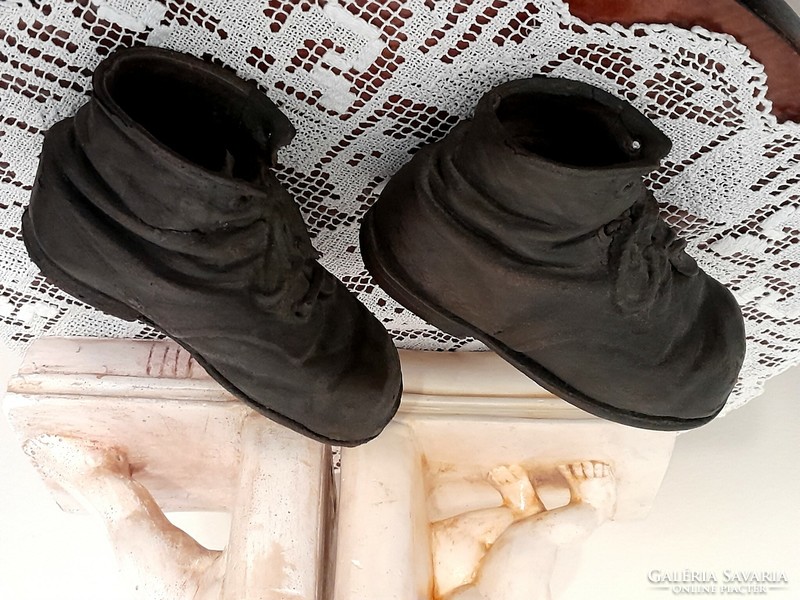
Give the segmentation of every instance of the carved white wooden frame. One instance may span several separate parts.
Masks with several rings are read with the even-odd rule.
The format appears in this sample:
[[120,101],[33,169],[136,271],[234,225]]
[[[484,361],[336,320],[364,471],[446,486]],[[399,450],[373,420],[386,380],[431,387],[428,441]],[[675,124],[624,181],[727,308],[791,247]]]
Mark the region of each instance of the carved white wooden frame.
[[[669,461],[675,434],[634,429],[596,419],[551,395],[491,353],[401,352],[405,391],[399,414],[379,438],[361,447],[342,450],[338,490],[334,481],[330,448],[275,425],[247,408],[216,384],[185,351],[172,342],[43,337],[32,345],[17,375],[11,379],[4,405],[8,418],[62,509],[91,509],[105,520],[128,588],[141,598],[331,598],[340,600],[432,598],[546,598],[550,564],[544,554],[567,538],[587,534],[605,519],[642,518],[651,505]],[[232,513],[230,540],[224,552],[207,551],[163,518],[162,510],[226,510]],[[492,577],[508,580],[502,573],[511,545],[532,565],[526,581],[515,578],[512,588],[494,583]],[[466,550],[444,555],[442,540]]]

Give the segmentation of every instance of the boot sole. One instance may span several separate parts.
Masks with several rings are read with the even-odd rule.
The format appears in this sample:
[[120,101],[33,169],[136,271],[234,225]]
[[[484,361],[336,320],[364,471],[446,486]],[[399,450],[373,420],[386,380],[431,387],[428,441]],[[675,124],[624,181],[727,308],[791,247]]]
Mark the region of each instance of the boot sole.
[[667,431],[686,430],[702,426],[715,418],[722,408],[708,417],[685,419],[652,415],[617,408],[586,396],[525,355],[515,351],[429,299],[425,295],[392,256],[381,252],[377,239],[373,217],[373,208],[366,213],[360,228],[360,238],[361,254],[367,269],[378,285],[395,300],[440,330],[456,337],[472,337],[482,342],[517,369],[547,390],[586,412],[611,421],[639,428]]
[[[35,241],[36,237],[26,209],[22,219],[24,243],[29,255],[48,282],[81,301],[105,313],[126,321],[140,321],[160,331],[184,348],[209,375],[227,391],[253,409],[273,421],[316,441],[331,445],[347,447],[358,446],[375,438],[379,433],[366,439],[355,441],[345,441],[328,438],[310,430],[300,423],[268,408],[252,400],[216,370],[202,355],[189,345],[172,336],[163,328],[129,306],[107,295],[84,284],[58,267]],[[394,413],[399,406],[402,395],[402,387],[394,401]]]

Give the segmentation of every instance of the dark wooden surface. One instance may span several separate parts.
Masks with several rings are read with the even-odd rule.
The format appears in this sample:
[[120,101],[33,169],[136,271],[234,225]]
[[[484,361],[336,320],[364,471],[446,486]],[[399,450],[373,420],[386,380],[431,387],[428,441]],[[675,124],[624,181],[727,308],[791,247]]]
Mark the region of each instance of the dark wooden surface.
[[[777,28],[770,25],[744,4],[734,0],[567,0],[572,13],[588,23],[619,23],[627,26],[636,23],[670,23],[687,28],[698,25],[715,32],[728,33],[750,49],[752,56],[764,65],[768,78],[769,90],[767,96],[773,103],[773,112],[780,121],[800,121],[800,55],[797,50],[800,42],[795,34],[799,29],[800,25],[783,15],[777,15]],[[794,36],[794,44],[788,40]]]

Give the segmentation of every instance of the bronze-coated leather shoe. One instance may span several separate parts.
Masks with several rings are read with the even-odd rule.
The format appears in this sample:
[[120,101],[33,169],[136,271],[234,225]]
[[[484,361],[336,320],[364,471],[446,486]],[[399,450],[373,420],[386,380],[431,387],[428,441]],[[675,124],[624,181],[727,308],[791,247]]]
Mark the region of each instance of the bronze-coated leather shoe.
[[669,152],[671,141],[630,104],[590,85],[563,79],[533,78],[504,84],[482,97],[472,119],[461,123],[441,141],[423,148],[390,181],[361,224],[361,252],[374,280],[399,302],[448,334],[476,337],[536,382],[573,404],[600,417],[638,427],[667,430],[692,428],[708,422],[722,409],[737,379],[746,347],[741,310],[727,289],[703,272],[684,250],[685,245],[659,216],[658,204],[641,179]]
[[122,319],[147,321],[183,345],[220,384],[262,414],[307,436],[329,443],[352,446],[374,438],[394,415],[400,399],[401,381],[398,354],[385,329],[345,287],[319,264],[298,208],[270,170],[277,149],[291,140],[295,132],[285,115],[254,87],[225,70],[183,54],[154,48],[121,49],[97,66],[92,99],[73,116],[58,123],[47,132],[30,204],[23,217],[23,237],[30,256],[49,280],[85,302]]

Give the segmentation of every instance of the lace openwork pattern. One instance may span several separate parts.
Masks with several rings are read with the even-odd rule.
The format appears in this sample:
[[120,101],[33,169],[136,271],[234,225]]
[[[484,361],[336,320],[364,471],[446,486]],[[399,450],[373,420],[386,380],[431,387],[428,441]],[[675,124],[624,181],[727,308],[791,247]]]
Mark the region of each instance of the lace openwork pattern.
[[281,152],[280,178],[299,203],[323,261],[385,324],[401,348],[479,350],[480,344],[442,334],[387,297],[366,273],[358,251],[358,223],[389,177],[422,145],[440,138],[472,109],[483,92],[509,79],[539,74],[587,81],[631,102],[651,119],[674,141],[674,148],[660,169],[647,179],[667,220],[688,240],[688,249],[700,266],[734,290],[747,320],[748,352],[740,383],[728,404],[729,409],[755,397],[765,380],[800,359],[800,124],[778,123],[769,113],[764,69],[732,37],[663,25],[624,27],[586,24],[573,17],[559,0],[374,0],[230,2],[226,0],[29,0],[0,6],[0,338],[17,351],[41,335],[157,337],[157,333],[142,324],[123,322],[88,308],[47,283],[27,257],[20,234],[20,219],[34,181],[43,132],[83,104],[91,88],[90,76],[96,64],[118,46],[155,45],[190,53],[230,68],[256,83],[284,110],[299,131],[293,143]]

